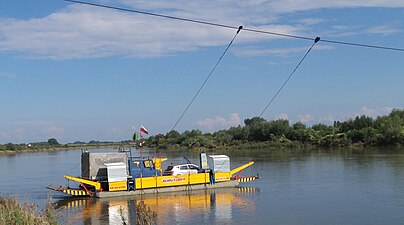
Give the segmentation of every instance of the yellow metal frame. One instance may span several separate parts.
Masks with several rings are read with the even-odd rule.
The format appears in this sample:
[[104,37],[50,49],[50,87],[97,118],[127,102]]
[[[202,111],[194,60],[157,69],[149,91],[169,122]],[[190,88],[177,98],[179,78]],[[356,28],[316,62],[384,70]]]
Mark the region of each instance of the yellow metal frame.
[[188,174],[172,176],[158,176],[142,178],[136,178],[135,181],[136,189],[158,188],[159,187],[170,187],[174,186],[187,185],[200,184],[209,183],[209,173],[201,173],[197,174]]
[[94,181],[89,180],[82,178],[75,177],[73,176],[65,175],[64,177],[67,179],[79,182],[85,184],[89,185],[94,186],[97,191],[101,190],[101,183]]
[[109,190],[110,192],[119,191],[126,191],[127,189],[127,181],[119,181],[115,182],[111,182],[107,183],[109,184]]
[[64,189],[63,192],[64,193],[75,196],[86,196],[88,195],[85,191],[81,190],[69,189]]
[[[135,178],[135,183],[136,189],[158,188],[163,187],[168,187],[185,185],[204,184],[210,184],[210,178],[209,173],[199,173],[197,174],[187,174],[171,176],[159,176],[140,178]],[[234,169],[229,172],[219,172],[215,173],[215,182],[224,182],[229,181],[234,174],[254,164],[254,162],[252,161]]]
[[252,161],[248,163],[234,169],[230,171],[230,175],[232,176],[236,173],[254,164],[254,161]]
[[[197,174],[188,174],[172,176],[159,176],[140,178],[135,178],[135,183],[136,189],[144,189],[151,188],[168,187],[185,185],[204,184],[210,184],[210,178],[209,173],[199,173]],[[219,172],[215,173],[215,182],[224,182],[229,181],[234,174],[254,164],[254,162],[252,161],[248,163],[234,169],[229,172]],[[72,176],[65,175],[64,178],[75,181],[92,186],[94,186],[97,191],[101,191],[101,183],[94,181]],[[164,157],[163,159],[157,160],[156,159],[157,163],[164,161]]]

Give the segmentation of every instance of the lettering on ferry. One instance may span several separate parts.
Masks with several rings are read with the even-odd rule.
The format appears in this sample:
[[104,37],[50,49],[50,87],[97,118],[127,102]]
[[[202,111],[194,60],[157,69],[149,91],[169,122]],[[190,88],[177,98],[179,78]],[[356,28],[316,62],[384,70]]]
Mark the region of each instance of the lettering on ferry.
[[162,179],[162,183],[166,183],[177,182],[185,181],[185,178],[183,177],[179,178],[166,178]]
[[128,187],[124,186],[110,186],[109,189],[112,190],[120,190],[125,189]]
[[216,181],[229,180],[229,178],[227,177],[219,177],[215,178],[215,182]]

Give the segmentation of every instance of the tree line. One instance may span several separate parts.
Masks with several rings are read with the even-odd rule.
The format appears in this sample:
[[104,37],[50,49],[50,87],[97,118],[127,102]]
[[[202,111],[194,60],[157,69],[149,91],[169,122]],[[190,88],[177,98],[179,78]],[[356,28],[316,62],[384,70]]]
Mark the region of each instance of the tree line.
[[25,143],[17,144],[10,143],[4,144],[0,144],[0,151],[3,150],[16,151],[29,150],[27,149],[34,150],[41,150],[53,148],[58,147],[62,146],[61,145],[55,138],[51,138],[46,142],[38,142],[26,144]]
[[24,143],[16,144],[12,143],[0,144],[0,151],[36,151],[53,150],[72,149],[85,148],[108,147],[125,146],[133,143],[133,141],[129,140],[119,142],[105,141],[100,141],[92,140],[88,142],[78,141],[72,143],[64,144],[60,144],[55,138],[51,138],[47,140],[49,141],[43,142]]
[[[355,117],[342,122],[336,121],[331,125],[327,125],[320,123],[309,127],[299,121],[291,125],[287,119],[281,119],[268,121],[260,117],[255,117],[244,120],[244,126],[239,126],[211,133],[203,133],[199,130],[192,130],[181,133],[174,130],[164,134],[160,134],[144,139],[143,145],[150,148],[167,149],[174,149],[183,148],[187,149],[198,148],[212,149],[217,148],[226,148],[230,147],[234,148],[273,147],[288,147],[292,148],[301,147],[339,147],[362,146],[381,146],[404,145],[404,110],[398,109],[394,109],[389,115],[379,116],[375,119],[364,115]],[[54,137],[45,142],[38,142],[27,144],[22,143],[18,144],[9,143],[5,144],[0,144],[0,151],[8,150],[15,151],[25,151],[23,150],[36,151],[50,149],[83,148],[94,146],[120,146],[133,145],[133,141],[129,140],[118,142],[102,142],[93,140],[86,143],[79,141],[68,144],[60,144]]]
[[244,126],[239,126],[211,133],[203,133],[199,130],[193,130],[180,133],[174,130],[165,134],[160,134],[150,137],[145,141],[145,145],[152,148],[159,148],[163,149],[172,148],[205,148],[210,149],[215,148],[238,147],[335,147],[364,146],[379,146],[400,145],[404,144],[404,110],[394,109],[389,115],[379,116],[376,119],[363,115],[342,122],[336,121],[331,125],[327,125],[320,123],[309,127],[300,122],[292,124],[286,119],[281,119],[268,121],[260,117],[255,117],[244,120]]

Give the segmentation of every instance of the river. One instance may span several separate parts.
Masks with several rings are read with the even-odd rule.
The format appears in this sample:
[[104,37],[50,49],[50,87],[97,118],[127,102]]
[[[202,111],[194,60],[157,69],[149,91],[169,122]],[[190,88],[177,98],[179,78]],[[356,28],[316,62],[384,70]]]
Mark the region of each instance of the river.
[[[190,193],[176,193],[109,199],[65,198],[63,194],[45,189],[49,185],[66,185],[63,174],[80,175],[80,150],[72,150],[52,152],[28,153],[9,155],[0,155],[0,195],[18,196],[21,200],[35,203],[43,207],[48,196],[52,193],[52,201],[56,206],[56,214],[60,216],[62,223],[75,224],[122,224],[122,220],[133,225],[136,221],[135,205],[141,200],[156,213],[157,224],[300,224],[362,224],[404,224],[404,149],[371,149],[353,152],[349,150],[322,150],[305,152],[299,151],[265,150],[240,150],[221,152],[230,156],[232,169],[253,159],[256,164],[242,173],[246,176],[259,174],[261,178],[255,181],[242,184],[240,188],[230,188],[205,191],[194,191]],[[165,163],[184,163],[183,155],[198,164],[198,153],[190,151],[163,151],[161,156],[169,158]],[[92,152],[116,151],[111,149],[99,149]],[[151,153],[144,151],[146,155]]]

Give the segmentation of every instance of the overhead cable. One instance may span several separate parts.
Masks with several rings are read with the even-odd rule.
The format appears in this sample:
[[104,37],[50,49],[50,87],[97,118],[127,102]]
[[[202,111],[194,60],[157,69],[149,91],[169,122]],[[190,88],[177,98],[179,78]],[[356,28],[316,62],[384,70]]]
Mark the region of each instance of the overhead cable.
[[272,103],[274,100],[278,95],[286,84],[290,79],[299,67],[305,59],[312,49],[317,42],[320,41],[320,37],[316,37],[314,40],[314,42],[299,62],[295,67],[294,69],[285,81],[281,86],[276,93],[269,102],[259,116],[261,118],[264,113]]
[[[106,5],[74,0],[63,0],[63,1],[80,4],[103,8],[111,9],[121,11],[140,14],[157,17],[170,19],[177,20],[194,23],[231,29],[237,30],[239,27],[235,26],[205,21],[174,16],[137,10],[111,6]],[[373,45],[360,43],[348,42],[333,40],[329,40],[323,39],[319,41],[327,43],[345,45],[360,47],[372,48],[379,49],[387,50],[398,51],[404,52],[404,48],[399,48],[377,45]],[[243,30],[245,31],[275,36],[279,36],[289,38],[308,40],[314,40],[314,38],[297,35],[288,34],[276,32],[267,31],[256,29],[244,28]]]
[[240,25],[236,33],[233,37],[216,63],[198,90],[195,94],[192,99],[187,106],[179,118],[176,122],[171,130],[171,131],[174,130],[187,111],[198,95],[213,73],[217,67],[228,50],[239,33],[243,27],[241,26]]

